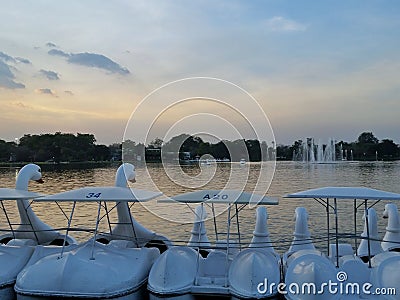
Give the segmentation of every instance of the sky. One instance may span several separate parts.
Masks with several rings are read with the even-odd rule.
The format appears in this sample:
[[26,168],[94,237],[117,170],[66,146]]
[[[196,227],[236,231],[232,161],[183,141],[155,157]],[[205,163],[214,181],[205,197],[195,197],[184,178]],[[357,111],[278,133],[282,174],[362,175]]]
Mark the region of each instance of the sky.
[[[360,133],[371,130],[379,140],[389,138],[400,144],[400,121],[400,2],[396,0],[336,0],[316,1],[312,0],[216,1],[153,0],[149,1],[125,0],[103,1],[92,0],[80,1],[6,0],[1,2],[0,19],[0,139],[12,141],[26,134],[65,132],[94,133],[99,144],[110,144],[134,137],[135,129],[152,133],[146,138],[165,137],[169,127],[180,122],[185,116],[213,111],[220,118],[228,118],[229,110],[195,100],[191,105],[176,105],[168,108],[166,99],[178,101],[185,97],[212,97],[213,93],[205,85],[201,93],[193,93],[189,85],[179,86],[186,92],[175,96],[169,93],[161,94],[150,102],[148,96],[161,87],[186,78],[201,77],[215,78],[252,96],[235,99],[230,107],[250,107],[242,117],[255,126],[262,127],[264,123],[257,118],[258,109],[263,111],[272,128],[277,144],[291,144],[295,140],[312,137],[326,141],[330,138],[347,141],[355,141]],[[215,129],[203,118],[193,117],[189,131],[208,133],[226,140],[233,136],[216,122]],[[161,116],[148,128],[139,121],[155,117],[146,110],[158,110]],[[240,127],[242,122],[228,121],[230,127]],[[246,138],[253,137],[245,131],[236,130]],[[124,135],[125,128],[130,128],[129,136]]]

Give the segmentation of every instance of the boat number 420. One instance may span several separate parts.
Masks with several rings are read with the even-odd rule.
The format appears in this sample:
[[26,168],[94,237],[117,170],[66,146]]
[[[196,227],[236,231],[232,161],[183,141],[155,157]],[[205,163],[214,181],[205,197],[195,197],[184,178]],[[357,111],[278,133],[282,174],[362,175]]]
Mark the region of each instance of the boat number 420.
[[203,199],[216,199],[216,200],[220,199],[224,200],[228,199],[229,196],[226,194],[218,195],[220,194],[209,195],[211,194],[205,194],[203,197]]

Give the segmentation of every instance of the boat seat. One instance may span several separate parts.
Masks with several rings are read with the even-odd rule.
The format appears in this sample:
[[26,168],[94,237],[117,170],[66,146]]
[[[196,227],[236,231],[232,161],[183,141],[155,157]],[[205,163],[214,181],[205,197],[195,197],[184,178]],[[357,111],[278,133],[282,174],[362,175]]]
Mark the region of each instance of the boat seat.
[[347,282],[357,283],[361,286],[369,281],[371,272],[371,269],[367,267],[367,265],[358,257],[353,254],[351,255],[347,255],[341,256],[339,262],[340,270],[344,271],[347,275]]
[[106,245],[109,244],[110,240],[103,237],[101,238],[96,239],[97,242],[101,243]]
[[[59,239],[55,239],[49,243],[49,245],[56,246],[63,246],[64,244],[64,239],[58,238]],[[69,244],[69,242],[67,241],[65,241],[65,246],[68,246]]]
[[168,250],[168,246],[164,240],[160,239],[154,239],[152,240],[151,240],[144,245],[144,247],[149,248],[156,248],[161,252],[159,253],[163,253]]
[[31,239],[11,239],[7,244],[7,245],[12,246],[36,246],[37,244],[37,242]]
[[11,240],[13,239],[12,236],[8,236],[1,238],[0,243],[1,244],[6,244]]
[[116,240],[112,240],[106,245],[109,246],[110,246],[118,248],[136,248],[136,246],[134,242],[133,241],[125,240],[120,240],[114,239]]
[[[338,244],[339,258],[343,256],[349,255],[353,255],[355,253],[351,244],[344,243],[340,243]],[[336,260],[337,255],[336,250],[336,243],[334,244],[330,244],[330,252],[329,258],[332,260]]]
[[224,277],[226,276],[226,272],[228,269],[226,265],[227,259],[226,253],[221,251],[215,250],[217,251],[213,251],[208,254],[207,258],[203,259],[200,259],[199,265],[199,269],[198,273],[199,277],[207,277],[209,278]]

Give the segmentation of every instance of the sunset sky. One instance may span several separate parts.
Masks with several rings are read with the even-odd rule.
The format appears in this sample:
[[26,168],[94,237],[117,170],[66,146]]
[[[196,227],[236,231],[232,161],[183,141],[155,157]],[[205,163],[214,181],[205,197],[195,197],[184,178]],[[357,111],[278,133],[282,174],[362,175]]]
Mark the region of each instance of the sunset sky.
[[[92,0],[50,1],[35,0],[27,1],[4,0],[0,12],[0,139],[12,141],[26,133],[35,134],[61,132],[94,133],[99,143],[109,144],[122,141],[127,123],[133,111],[145,96],[166,83],[189,77],[210,77],[222,79],[237,85],[252,95],[262,107],[272,126],[277,143],[290,144],[295,140],[312,136],[327,141],[330,136],[340,140],[354,141],[362,131],[371,131],[380,139],[389,138],[400,144],[400,2],[396,0],[366,1],[331,0],[321,1],[310,0],[218,1],[154,1],[125,0],[105,1]],[[159,120],[185,116],[185,108],[192,112],[194,106],[181,106],[178,114],[170,112]],[[199,123],[196,130],[202,131]]]

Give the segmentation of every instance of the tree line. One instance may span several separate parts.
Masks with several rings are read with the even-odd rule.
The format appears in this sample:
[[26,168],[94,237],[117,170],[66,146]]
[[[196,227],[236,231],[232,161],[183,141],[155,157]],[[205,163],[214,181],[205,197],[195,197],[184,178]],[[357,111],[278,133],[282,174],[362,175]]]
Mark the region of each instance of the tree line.
[[[96,144],[96,137],[92,134],[80,133],[74,134],[57,132],[53,134],[44,134],[36,135],[26,134],[17,141],[8,142],[0,139],[0,162],[28,162],[32,161],[41,162],[52,162],[56,163],[65,162],[106,161],[133,160],[160,161],[164,159],[195,160],[209,155],[216,159],[234,161],[245,159],[249,161],[257,161],[278,159],[283,160],[293,160],[293,154],[299,151],[307,141],[297,140],[291,146],[285,145],[274,145],[273,141],[268,145],[266,141],[250,140],[220,141],[215,143],[211,143],[203,140],[199,137],[186,134],[179,135],[166,142],[158,138],[146,145],[129,140],[109,145]],[[336,149],[336,157],[341,157],[340,151],[351,153],[353,160],[400,160],[400,146],[389,139],[378,140],[372,132],[362,132],[355,142],[335,141]]]
[[44,134],[36,135],[26,134],[17,141],[11,142],[0,140],[0,161],[17,162],[30,162],[28,161],[44,162],[48,161],[58,163],[62,162],[103,161],[111,159],[109,146],[95,144],[96,140],[94,134],[86,134],[78,133],[76,134],[56,132],[55,134]]
[[137,160],[138,156],[146,159],[146,161],[177,160],[183,161],[188,160],[206,159],[207,157],[219,160],[239,161],[244,158],[247,161],[257,161],[270,160],[275,157],[275,150],[272,146],[268,146],[265,141],[260,142],[253,139],[249,140],[241,139],[233,141],[226,140],[215,143],[206,142],[200,137],[186,134],[182,134],[172,138],[166,142],[158,138],[149,143],[147,147],[142,144],[137,144],[130,140],[123,142],[123,158],[127,160]]

